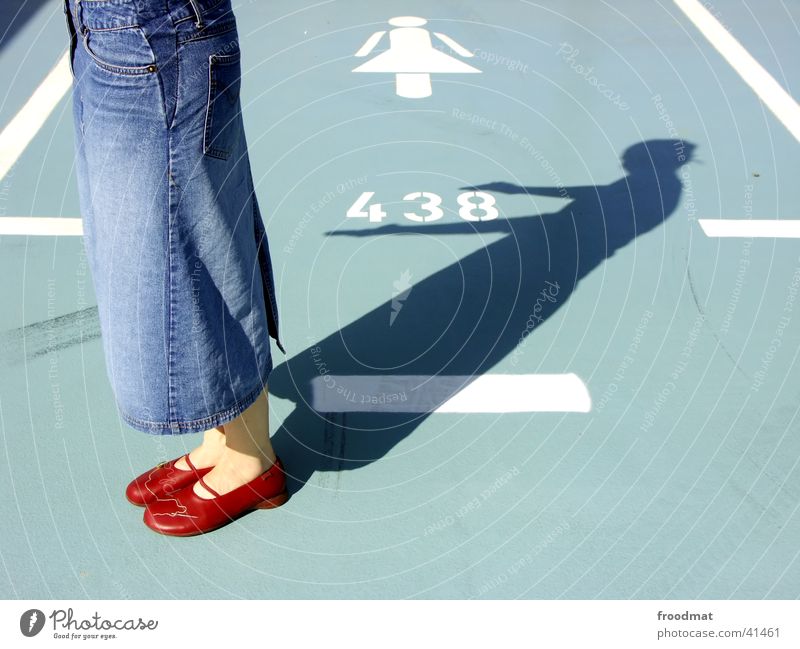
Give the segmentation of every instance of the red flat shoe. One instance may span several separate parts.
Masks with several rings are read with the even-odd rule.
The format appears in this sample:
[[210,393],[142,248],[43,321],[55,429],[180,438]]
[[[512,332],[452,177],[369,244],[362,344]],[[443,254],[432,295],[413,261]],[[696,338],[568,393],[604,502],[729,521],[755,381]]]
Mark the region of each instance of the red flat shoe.
[[277,507],[285,503],[289,496],[286,486],[285,474],[280,458],[276,457],[276,461],[270,468],[253,480],[225,494],[221,495],[208,486],[201,476],[197,480],[216,497],[208,499],[202,498],[195,493],[192,484],[186,487],[169,498],[161,499],[147,504],[143,519],[146,526],[159,533],[172,536],[191,536],[212,531],[225,525],[251,510]]
[[174,466],[181,458],[176,458],[170,461],[160,463],[155,467],[145,472],[128,484],[126,491],[126,496],[129,502],[137,506],[143,506],[165,496],[170,497],[188,485],[193,484],[196,480],[209,472],[213,467],[198,469],[192,464],[189,458],[189,454],[184,455],[190,470],[180,469]]

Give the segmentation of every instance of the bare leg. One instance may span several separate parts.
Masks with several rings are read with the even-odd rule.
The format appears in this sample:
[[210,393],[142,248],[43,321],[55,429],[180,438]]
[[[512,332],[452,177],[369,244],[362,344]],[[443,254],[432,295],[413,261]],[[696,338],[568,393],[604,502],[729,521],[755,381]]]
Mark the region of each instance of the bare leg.
[[[225,448],[225,436],[223,426],[219,426],[205,431],[202,444],[189,453],[190,460],[198,468],[206,468],[215,465],[220,459]],[[174,465],[181,470],[189,470],[189,466],[183,457]]]
[[[238,417],[224,425],[224,446],[213,468],[204,478],[210,487],[222,495],[251,481],[268,469],[276,459],[269,435],[269,419],[268,392],[266,386],[255,402]],[[194,485],[195,493],[204,498],[214,498],[199,482]]]

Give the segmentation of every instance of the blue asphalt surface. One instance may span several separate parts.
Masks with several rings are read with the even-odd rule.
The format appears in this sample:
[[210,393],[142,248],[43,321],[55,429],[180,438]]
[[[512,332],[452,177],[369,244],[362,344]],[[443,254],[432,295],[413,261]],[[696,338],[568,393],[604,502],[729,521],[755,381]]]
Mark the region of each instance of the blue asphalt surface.
[[[800,239],[708,239],[697,218],[800,219],[799,144],[672,2],[482,2],[234,1],[243,55],[242,98],[251,159],[275,268],[284,355],[275,347],[270,401],[273,442],[291,477],[289,502],[276,510],[255,512],[212,534],[181,540],[154,535],[123,496],[126,482],[146,468],[194,447],[199,437],[155,437],[130,430],[117,417],[105,371],[90,280],[80,237],[0,236],[0,595],[6,598],[568,598],[796,598],[800,589],[800,440],[798,434]],[[576,373],[593,398],[591,412],[463,413],[324,412],[313,407],[323,374],[401,376]],[[353,73],[359,48],[393,16],[418,16],[468,50],[480,74],[432,74],[432,96],[414,99],[397,96],[393,73]],[[0,185],[0,216],[79,216],[68,93]],[[66,34],[60,2],[47,1],[0,40],[0,122],[6,125],[65,50]],[[800,98],[798,5],[772,0],[763,3],[717,2],[714,13],[790,94]],[[459,215],[458,195],[478,189],[494,196],[499,218],[471,223]],[[435,192],[445,213],[436,222],[413,222],[403,212],[425,213],[411,192]],[[364,191],[387,215],[379,222],[345,216]],[[672,164],[676,136],[693,155],[682,167]],[[558,282],[555,300],[534,311],[547,282]],[[522,337],[533,312],[543,317]],[[387,35],[370,56],[386,51]]]

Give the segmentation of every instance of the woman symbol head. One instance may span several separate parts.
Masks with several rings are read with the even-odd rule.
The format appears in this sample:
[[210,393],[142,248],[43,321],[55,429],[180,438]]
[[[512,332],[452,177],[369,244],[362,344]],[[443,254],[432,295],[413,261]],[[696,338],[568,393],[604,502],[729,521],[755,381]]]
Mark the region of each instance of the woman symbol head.
[[427,20],[423,18],[411,16],[402,16],[400,17],[396,17],[389,19],[388,23],[393,26],[400,27],[419,27],[426,24]]

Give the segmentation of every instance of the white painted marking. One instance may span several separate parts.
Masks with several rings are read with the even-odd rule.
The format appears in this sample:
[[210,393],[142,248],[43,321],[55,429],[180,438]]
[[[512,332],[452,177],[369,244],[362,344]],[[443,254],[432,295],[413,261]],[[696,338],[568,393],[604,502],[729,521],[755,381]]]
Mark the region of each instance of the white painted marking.
[[[353,69],[353,72],[388,73],[395,74],[397,96],[409,98],[423,98],[432,95],[430,75],[434,73],[480,73],[480,70],[452,56],[434,48],[430,32],[421,26],[427,24],[427,19],[411,16],[392,17],[388,22],[395,27],[389,31],[389,49]],[[371,53],[386,32],[374,32],[355,55],[362,58]],[[438,33],[433,33],[455,51],[465,57],[472,57],[471,53],[451,38]]]
[[0,134],[0,180],[5,176],[18,159],[60,101],[72,87],[72,76],[69,69],[69,49],[47,75],[28,100]]
[[576,374],[490,375],[483,375],[468,385],[435,410],[435,412],[589,412],[591,408],[591,400],[588,390],[583,382]]
[[463,57],[467,58],[471,58],[474,56],[473,53],[468,50],[452,39],[448,36],[442,33],[434,32],[434,35],[447,45],[457,53]]
[[775,238],[800,238],[800,220],[730,219],[697,219],[707,237],[752,237]]
[[792,134],[800,142],[800,106],[749,53],[698,0],[674,0],[675,4],[679,7],[709,41]]
[[336,375],[326,374],[312,378],[312,407],[319,412],[401,412],[424,413],[585,412],[591,411],[591,398],[585,383],[574,373],[562,374],[531,374],[523,375],[499,374],[475,376],[437,375]]
[[357,57],[364,57],[370,53],[385,34],[385,31],[379,31],[374,33],[358,51],[355,55]]
[[82,218],[38,217],[0,217],[0,235],[28,235],[51,236],[83,236]]

